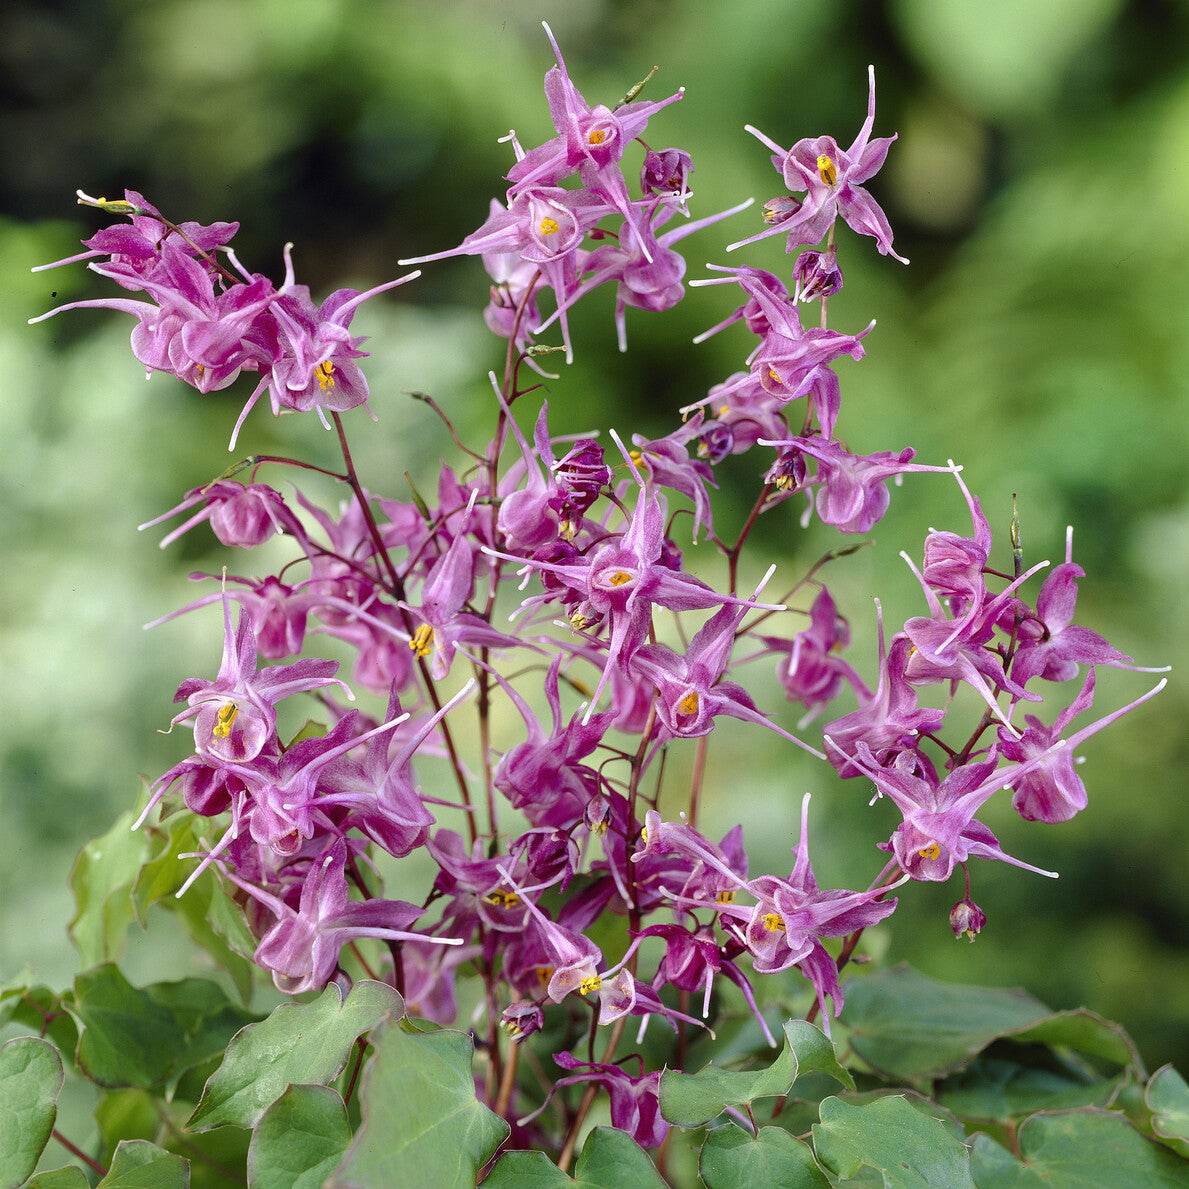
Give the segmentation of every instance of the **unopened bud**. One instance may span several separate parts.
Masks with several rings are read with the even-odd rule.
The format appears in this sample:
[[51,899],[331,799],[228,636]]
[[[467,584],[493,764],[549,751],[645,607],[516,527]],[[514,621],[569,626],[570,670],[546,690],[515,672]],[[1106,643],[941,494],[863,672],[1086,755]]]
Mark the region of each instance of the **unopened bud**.
[[964,934],[971,943],[986,924],[986,914],[973,902],[967,898],[958,902],[952,909],[950,913],[950,924],[956,938],[960,939]]
[[540,1030],[544,1022],[544,1016],[541,1007],[535,1002],[522,1000],[509,1006],[502,1014],[501,1024],[515,1041],[519,1042],[535,1032]]
[[803,252],[797,259],[792,274],[795,284],[795,300],[806,302],[821,298],[826,298],[838,292],[843,285],[843,276],[837,264],[836,248],[832,246],[825,252],[813,250]]
[[781,195],[770,200],[763,206],[762,215],[765,222],[771,225],[780,223],[793,216],[801,209],[802,201],[792,195]]

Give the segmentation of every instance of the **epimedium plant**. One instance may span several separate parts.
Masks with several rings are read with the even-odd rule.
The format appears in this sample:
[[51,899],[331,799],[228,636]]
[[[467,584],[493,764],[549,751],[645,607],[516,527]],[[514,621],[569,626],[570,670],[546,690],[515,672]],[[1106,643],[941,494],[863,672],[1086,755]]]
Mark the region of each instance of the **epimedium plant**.
[[[889,917],[914,882],[962,881],[949,924],[972,941],[987,919],[971,893],[971,860],[1002,860],[1035,877],[1055,874],[1006,853],[978,814],[999,796],[1030,822],[1062,823],[1087,805],[1076,749],[1161,689],[1094,716],[1095,669],[1140,667],[1074,618],[1080,568],[1068,537],[1062,561],[1026,566],[1013,517],[1006,566],[993,563],[992,526],[954,463],[918,464],[911,449],[854,454],[836,431],[843,414],[835,360],[863,358],[872,324],[850,334],[827,325],[848,227],[898,261],[886,216],[866,188],[896,137],[876,138],[873,69],[864,123],[849,149],[825,135],[784,148],[754,128],[784,183],[757,232],[728,247],[786,235],[792,285],[761,268],[713,266],[702,284],[727,287],[734,308],[708,335],[741,323],[752,349],[660,438],[551,433],[544,367],[553,350],[573,354],[567,312],[596,287],[613,284],[620,349],[630,308],[664,312],[683,297],[686,266],[675,245],[750,204],[693,220],[690,154],[649,146],[649,123],[682,96],[590,106],[575,87],[557,54],[544,85],[556,136],[526,150],[511,133],[506,196],[457,248],[402,264],[477,254],[492,280],[486,322],[506,343],[502,373],[491,373],[491,441],[468,444],[433,398],[424,397],[462,461],[442,467],[436,493],[380,494],[355,470],[343,415],[370,397],[351,318],[362,302],[419,274],[314,302],[286,252],[283,282],[246,270],[229,246],[237,224],[172,223],[139,194],[79,201],[119,218],[72,257],[134,295],[68,303],[131,313],[136,358],[206,393],[258,375],[230,437],[265,394],[274,412],[315,412],[338,440],[343,466],[334,472],[292,457],[255,455],[225,471],[150,525],[184,515],[163,544],[205,522],[226,547],[251,549],[282,536],[293,559],[269,576],[199,575],[211,589],[173,615],[210,603],[222,609],[223,651],[217,673],[183,680],[172,725],[192,727],[194,744],[76,864],[73,935],[85,969],[65,992],[20,976],[0,988],[0,1019],[30,1028],[0,1052],[0,1184],[326,1187],[679,1184],[962,1186],[1189,1185],[1189,1088],[1170,1066],[1150,1076],[1123,1030],[1085,1010],[1054,1012],[1022,992],[947,986],[899,966],[853,976],[867,930]],[[809,852],[810,798],[790,792],[789,872],[753,873],[740,826],[715,841],[699,827],[711,740],[723,717],[766,730],[898,812],[860,890],[819,886]],[[965,501],[971,528],[929,531],[917,564],[923,612],[885,634],[868,677],[842,657],[849,630],[822,575],[856,550],[890,505],[889,481],[926,473]],[[155,904],[170,910],[226,976],[133,986],[116,965],[125,932]],[[844,533],[844,542],[794,577],[743,584],[758,518],[794,514]],[[716,528],[715,466],[746,453],[759,480],[753,508],[732,540]],[[56,1127],[56,1101],[67,1072],[100,1088],[95,1135],[70,1137]],[[432,874],[413,901],[386,898],[382,879],[416,854]],[[796,725],[748,691],[773,665],[786,698],[806,711]],[[290,999],[265,1016],[248,1009],[259,971]],[[329,635],[353,658],[349,679],[308,647]],[[267,467],[295,483],[291,498],[260,479]],[[626,178],[625,153],[643,146],[638,185]],[[680,789],[665,762],[686,754],[688,782]],[[337,488],[337,507],[319,501],[318,482]],[[76,1162],[52,1169],[52,1140]],[[556,321],[562,347],[537,342]]]

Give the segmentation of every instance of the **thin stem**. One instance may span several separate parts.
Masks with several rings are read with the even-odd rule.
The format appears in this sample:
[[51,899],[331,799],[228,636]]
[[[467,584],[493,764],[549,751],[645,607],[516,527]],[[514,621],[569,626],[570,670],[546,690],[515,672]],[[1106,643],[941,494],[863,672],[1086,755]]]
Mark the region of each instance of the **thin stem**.
[[690,800],[688,816],[688,823],[691,827],[696,829],[700,797],[705,773],[708,750],[709,735],[705,734],[699,737],[695,753],[691,783]]
[[773,489],[773,485],[765,482],[742,529],[734,545],[726,551],[729,573],[729,593],[735,595],[737,587],[737,574],[738,560],[744,544],[747,538],[763,510],[764,505]]
[[360,1072],[363,1060],[368,1044],[367,1040],[362,1036],[357,1038],[356,1045],[358,1050],[355,1063],[343,1096],[344,1104],[349,1104]]
[[516,1084],[519,1056],[521,1045],[514,1042],[510,1047],[507,1056],[496,1102],[494,1107],[495,1113],[505,1118],[510,1105],[510,1100]]
[[83,1162],[102,1177],[106,1177],[109,1171],[106,1167],[90,1157],[65,1137],[55,1128],[51,1133],[54,1138],[74,1156]]

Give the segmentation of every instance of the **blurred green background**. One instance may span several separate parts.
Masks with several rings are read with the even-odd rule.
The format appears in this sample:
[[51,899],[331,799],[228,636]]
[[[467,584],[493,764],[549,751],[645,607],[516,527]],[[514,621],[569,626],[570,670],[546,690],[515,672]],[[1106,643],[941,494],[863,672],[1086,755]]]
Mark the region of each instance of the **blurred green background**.
[[[12,367],[4,390],[0,597],[0,753],[6,856],[0,871],[0,978],[28,963],[51,984],[73,975],[66,876],[75,850],[135,799],[138,772],[155,775],[185,754],[185,739],[161,736],[179,680],[216,670],[221,641],[217,612],[190,616],[144,635],[141,625],[196,595],[188,571],[244,568],[196,533],[162,553],[136,527],[224,468],[229,427],[252,383],[203,398],[158,374],[147,385],[127,346],[128,318],[83,310],[31,328],[24,321],[61,301],[115,291],[79,266],[30,275],[29,266],[67,255],[102,222],[73,204],[75,188],[102,195],[138,188],[173,219],[240,219],[237,252],[248,268],[280,276],[282,244],[293,240],[298,276],[319,298],[344,283],[365,288],[398,274],[397,259],[450,248],[482,221],[512,157],[496,139],[514,126],[526,147],[551,133],[540,81],[553,60],[538,21],[548,18],[586,99],[612,103],[657,64],[646,98],[688,92],[654,121],[649,142],[693,152],[696,216],[782,189],[748,122],[782,145],[827,131],[848,145],[863,119],[868,62],[878,73],[877,135],[901,134],[872,190],[889,214],[907,270],[843,229],[840,254],[848,286],[831,304],[831,325],[852,332],[877,317],[864,363],[844,366],[840,432],[855,450],[916,448],[921,462],[961,461],[995,528],[1003,568],[1011,492],[1019,493],[1027,562],[1060,555],[1068,522],[1084,568],[1077,618],[1147,665],[1175,665],[1162,697],[1082,748],[1091,806],[1071,824],[1047,828],[1018,822],[1004,805],[987,817],[1009,853],[1062,873],[1056,882],[995,864],[976,866],[974,894],[991,920],[975,946],[955,945],[946,918],[961,886],[912,886],[876,944],[939,978],[1026,987],[1056,1007],[1087,1005],[1129,1027],[1150,1064],[1189,1063],[1189,899],[1185,688],[1189,516],[1184,475],[1189,414],[1189,5],[1171,0],[897,0],[722,3],[712,0],[541,3],[367,0],[12,0],[0,18],[3,172],[0,178],[0,342]],[[371,487],[403,498],[403,470],[427,485],[450,446],[431,417],[400,390],[425,390],[478,435],[491,407],[485,372],[503,357],[479,318],[488,283],[477,260],[428,265],[421,280],[363,308],[352,329],[372,336],[369,373],[379,426],[350,415],[360,469]],[[615,351],[611,293],[598,294],[572,320],[578,359],[550,389],[553,429],[667,433],[676,412],[740,366],[750,344],[738,328],[694,349],[689,339],[727,313],[736,298],[711,287],[663,317],[628,311],[629,353]],[[863,884],[880,864],[872,845],[891,825],[855,781],[842,785],[754,729],[711,751],[709,833],[744,817],[756,872],[787,872],[801,794],[812,788],[814,860],[822,883]],[[969,529],[957,488],[942,476],[909,476],[870,548],[830,569],[831,586],[855,630],[854,665],[874,673],[873,592],[893,625],[923,606],[898,550],[917,556],[928,527]],[[754,230],[751,213],[685,241],[692,278],[710,261],[788,270],[780,236],[726,257],[721,246]],[[240,440],[241,453],[280,451],[332,463],[332,440],[309,418],[274,422],[258,409]],[[835,539],[796,527],[800,505],[763,521],[756,545],[794,575]],[[724,467],[723,530],[751,502],[755,462]],[[1097,713],[1129,702],[1155,680],[1143,674],[1100,672]],[[134,962],[180,972],[168,927],[139,947]],[[780,707],[770,680],[761,704]],[[755,760],[741,772],[736,745]]]

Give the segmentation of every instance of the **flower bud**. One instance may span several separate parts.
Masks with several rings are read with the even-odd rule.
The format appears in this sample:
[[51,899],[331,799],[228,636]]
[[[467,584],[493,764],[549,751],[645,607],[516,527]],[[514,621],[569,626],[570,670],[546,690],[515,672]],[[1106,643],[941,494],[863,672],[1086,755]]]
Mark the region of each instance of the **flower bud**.
[[773,484],[781,491],[798,491],[804,485],[808,470],[804,454],[796,447],[784,449],[764,476],[764,482]]
[[795,285],[795,300],[805,302],[828,297],[842,289],[843,276],[837,264],[837,249],[832,246],[825,252],[813,250],[803,252],[796,260],[792,274]]
[[681,149],[669,148],[661,151],[651,150],[647,152],[641,173],[641,190],[646,195],[665,193],[687,194],[689,188],[689,175],[694,168],[689,154]]
[[502,1012],[501,1024],[515,1041],[519,1043],[528,1036],[542,1028],[544,1021],[543,1011],[539,1004],[525,999],[511,1005]]
[[782,195],[769,200],[763,207],[762,215],[764,222],[770,225],[776,225],[795,215],[801,208],[802,204],[801,200],[792,195]]
[[735,440],[734,432],[730,426],[722,422],[714,421],[706,425],[698,442],[697,451],[698,456],[707,460],[712,464],[716,464],[732,452]]
[[965,935],[971,943],[986,923],[986,915],[971,899],[965,898],[957,903],[950,912],[950,925],[957,939]]

